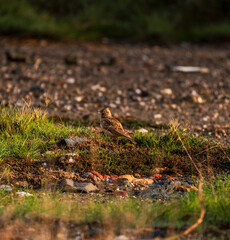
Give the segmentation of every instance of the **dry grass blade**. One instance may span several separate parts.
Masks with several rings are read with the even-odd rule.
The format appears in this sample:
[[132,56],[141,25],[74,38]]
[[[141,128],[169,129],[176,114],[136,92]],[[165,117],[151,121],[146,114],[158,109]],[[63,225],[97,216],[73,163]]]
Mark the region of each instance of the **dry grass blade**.
[[178,239],[178,238],[186,236],[200,225],[203,221],[205,213],[205,208],[202,196],[202,192],[203,178],[201,171],[195,163],[188,151],[181,138],[177,131],[178,125],[178,124],[174,122],[171,125],[175,133],[177,134],[178,138],[182,144],[183,147],[192,163],[198,172],[199,174],[199,179],[198,192],[198,196],[199,202],[201,209],[200,215],[196,222],[184,231],[180,233],[170,237],[163,238],[159,237],[153,238],[155,240],[171,240]]

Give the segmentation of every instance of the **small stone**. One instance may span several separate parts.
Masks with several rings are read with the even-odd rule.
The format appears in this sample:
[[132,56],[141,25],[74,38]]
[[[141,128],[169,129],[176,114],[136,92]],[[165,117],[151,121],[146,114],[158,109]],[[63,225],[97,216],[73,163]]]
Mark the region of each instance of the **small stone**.
[[91,172],[87,172],[81,177],[86,178],[90,175],[92,175],[92,173]]
[[112,66],[112,65],[116,64],[117,60],[115,57],[111,56],[107,57],[102,60],[101,61],[99,64],[100,65]]
[[62,181],[60,185],[61,189],[66,192],[83,192],[87,193],[89,192],[96,191],[99,189],[96,186],[91,183],[84,182],[78,183],[80,182],[75,182],[71,179],[66,179]]
[[101,179],[103,179],[103,176],[99,173],[95,171],[91,171],[91,173],[95,175]]
[[156,179],[158,179],[162,177],[162,175],[160,174],[154,174],[152,177]]
[[62,139],[59,143],[60,145],[64,145],[69,147],[73,147],[79,143],[79,142],[83,142],[87,141],[86,139],[82,138],[74,137],[76,138],[66,138]]
[[64,60],[66,64],[71,65],[77,65],[78,63],[78,59],[76,54],[71,54],[67,56],[66,56]]
[[0,185],[0,192],[1,190],[4,191],[8,191],[6,192],[12,191],[12,190],[11,186],[7,185]]
[[72,108],[72,106],[70,105],[64,105],[64,109],[68,111],[70,111]]
[[26,53],[20,50],[8,50],[10,51],[6,51],[6,56],[9,61],[22,62],[28,62],[28,58],[29,59]]
[[62,156],[58,159],[60,160],[58,161],[63,163],[66,159],[66,157],[64,156]]
[[97,176],[93,174],[92,174],[88,176],[88,178],[93,180],[96,181],[98,180]]
[[114,180],[119,178],[118,175],[110,175],[111,179],[113,179]]
[[60,184],[60,188],[64,191],[69,192],[70,190],[70,192],[74,191],[74,181],[71,179],[64,179]]
[[144,198],[149,197],[153,199],[166,199],[175,198],[175,194],[174,193],[177,188],[181,185],[181,182],[179,181],[164,180],[154,184],[150,185],[149,187],[142,191],[141,196]]
[[132,175],[122,175],[118,177],[120,178],[118,179],[126,179],[130,182],[132,182],[134,178],[134,176]]
[[122,235],[118,235],[120,236],[115,237],[115,240],[129,240],[131,238],[126,237],[128,236]]
[[77,102],[81,102],[83,100],[83,96],[77,96],[74,98]]
[[33,95],[37,98],[41,96],[45,91],[42,87],[38,86],[32,86],[29,91],[33,93]]
[[116,108],[118,106],[115,104],[111,103],[110,106],[112,108]]
[[75,79],[73,78],[69,78],[65,81],[70,84],[74,84],[75,83]]
[[161,90],[161,93],[164,95],[172,95],[173,91],[172,93],[172,89],[168,88],[164,88],[166,89]]
[[206,122],[207,121],[209,120],[209,116],[206,116],[201,119]]
[[110,176],[109,175],[105,175],[104,174],[103,179],[110,179]]
[[88,193],[89,192],[97,191],[100,189],[96,188],[98,187],[92,184],[93,183],[81,182],[83,183],[74,182],[74,186],[75,186],[77,191],[80,192],[84,192]]
[[123,185],[128,186],[130,186],[130,182],[126,179],[124,180],[123,181]]
[[79,156],[79,154],[77,153],[65,153],[65,156]]
[[135,178],[141,178],[141,175],[137,173],[135,173],[133,174]]
[[154,118],[157,119],[161,119],[162,117],[162,115],[160,114],[154,114]]
[[71,157],[70,157],[68,161],[69,163],[73,163],[77,161]]
[[87,239],[89,237],[94,237],[94,238],[101,234],[102,234],[102,229],[98,228],[91,228],[86,234]]
[[17,195],[22,197],[27,196],[32,196],[34,195],[23,191],[19,191],[15,193],[17,194]]
[[116,190],[118,191],[115,191],[109,195],[117,196],[121,196],[128,197],[128,193],[124,191],[120,190]]
[[149,131],[146,129],[142,128],[138,130],[135,131],[138,132],[143,133],[147,133]]
[[73,240],[83,240],[84,239],[84,235],[82,231],[78,229],[74,231],[77,231],[75,232]]
[[148,184],[148,185],[153,183],[154,182],[153,179],[133,179],[132,183],[135,184],[139,184],[143,185]]

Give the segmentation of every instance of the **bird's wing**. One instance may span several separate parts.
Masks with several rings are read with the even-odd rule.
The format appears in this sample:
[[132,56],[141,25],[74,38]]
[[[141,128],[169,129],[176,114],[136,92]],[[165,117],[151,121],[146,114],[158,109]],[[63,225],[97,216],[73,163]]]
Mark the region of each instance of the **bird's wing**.
[[126,136],[127,135],[124,129],[123,128],[122,124],[116,119],[114,118],[106,118],[104,119],[103,120],[103,125],[104,129],[105,129],[110,132],[114,135],[122,136]]

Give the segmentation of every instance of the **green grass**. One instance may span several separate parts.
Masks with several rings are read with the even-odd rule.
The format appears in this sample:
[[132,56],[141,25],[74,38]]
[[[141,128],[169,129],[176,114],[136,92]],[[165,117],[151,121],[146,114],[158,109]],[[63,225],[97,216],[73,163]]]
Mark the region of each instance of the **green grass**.
[[[11,192],[0,191],[0,226],[3,226],[4,232],[9,233],[12,229],[18,229],[20,224],[21,232],[27,232],[29,226],[36,230],[27,233],[33,239],[40,230],[45,228],[48,232],[62,224],[67,230],[71,226],[83,226],[87,224],[102,228],[117,235],[121,233],[123,229],[156,228],[166,228],[173,232],[177,232],[193,224],[199,216],[200,207],[196,192],[192,191],[177,199],[165,202],[145,200],[138,198],[118,199],[98,194],[93,196],[91,195],[63,194],[59,192],[48,192],[41,189],[51,182],[57,183],[64,178],[71,178],[75,180],[82,174],[88,171],[95,170],[103,174],[126,174],[139,173],[143,176],[150,176],[154,167],[166,167],[169,174],[197,175],[196,171],[184,148],[185,147],[201,170],[206,180],[203,187],[203,196],[206,212],[204,220],[196,232],[203,236],[212,238],[219,234],[218,229],[221,229],[221,237],[226,238],[229,225],[230,213],[228,209],[230,208],[229,175],[218,175],[230,166],[228,158],[230,154],[229,146],[223,146],[201,136],[197,137],[183,127],[179,127],[175,122],[168,126],[162,126],[157,130],[150,130],[145,134],[136,131],[132,136],[138,144],[135,146],[125,138],[121,138],[118,144],[107,136],[102,134],[98,131],[87,127],[88,123],[59,121],[46,118],[46,113],[26,105],[22,108],[2,107],[0,111],[0,183],[15,185],[19,181],[27,181],[29,185],[27,190],[34,196],[26,197],[19,197],[15,194],[17,187]],[[78,144],[75,148],[67,148],[57,144],[62,137],[84,137],[89,141]],[[125,126],[153,128],[154,123],[122,120]],[[76,163],[60,162],[59,157],[67,152],[77,152],[79,156],[74,157]],[[90,123],[95,128],[98,121]],[[47,163],[47,170],[44,169],[43,162]],[[12,226],[11,230],[7,230],[7,226]],[[39,191],[31,190],[39,187]]]
[[[32,192],[34,196],[26,197],[16,197],[13,192],[10,193],[0,192],[0,222],[5,221],[5,226],[8,221],[12,223],[20,218],[25,224],[33,226],[34,222],[40,219],[46,219],[48,216],[66,223],[66,227],[71,227],[67,224],[74,224],[78,226],[89,224],[95,225],[118,234],[124,229],[152,228],[156,227],[174,229],[175,232],[186,228],[193,224],[199,216],[200,208],[196,192],[192,192],[176,200],[168,202],[161,202],[143,201],[139,198],[135,199],[122,199],[111,198],[106,201],[100,195],[89,198],[73,195],[65,195],[58,193],[54,193]],[[208,230],[208,232],[215,235],[219,234],[218,229],[222,231],[223,236],[229,227],[230,211],[228,211],[230,207],[230,195],[229,188],[230,180],[229,176],[216,176],[214,183],[214,196],[210,182],[206,182],[203,187],[203,195],[205,206],[206,214],[203,222],[197,230],[201,236]],[[40,221],[41,226],[46,221]]]
[[5,108],[1,109],[0,122],[0,159],[12,157],[17,158],[17,157],[28,158],[36,158],[39,152],[44,151],[47,147],[49,145],[55,142],[62,137],[71,135],[78,134],[78,129],[71,128],[62,124],[54,125],[51,120],[49,120],[45,117],[45,113],[43,113],[38,110],[26,106],[22,109],[10,108]]
[[[44,159],[49,162],[56,161],[57,156],[63,155],[65,152],[69,152],[70,149],[58,146],[57,143],[64,137],[74,137],[72,136],[85,137],[88,141],[85,143],[79,143],[76,147],[71,150],[78,153],[80,157],[76,158],[76,165],[72,166],[72,170],[82,173],[93,169],[105,174],[111,173],[120,174],[132,173],[137,172],[143,175],[149,175],[155,167],[166,167],[175,173],[188,174],[195,174],[196,172],[184,148],[188,150],[196,163],[202,163],[204,170],[209,165],[210,168],[224,169],[229,166],[228,156],[230,152],[229,147],[221,147],[216,143],[202,137],[197,137],[190,133],[182,127],[178,127],[175,131],[172,126],[162,132],[160,131],[150,130],[145,134],[138,132],[134,133],[133,138],[138,143],[135,147],[128,139],[121,138],[118,144],[107,136],[97,131],[92,131],[87,127],[82,125],[82,122],[78,123],[55,122],[51,119],[46,118],[45,114],[37,109],[33,109],[25,105],[24,109],[10,108],[2,108],[0,118],[0,160],[11,161],[11,167],[13,163],[27,162],[32,161],[33,166],[35,159]],[[130,125],[138,128],[139,120],[135,124],[132,121]],[[44,156],[41,155],[47,151],[51,152]],[[125,126],[130,123],[124,121]],[[155,124],[150,124],[151,127]]]

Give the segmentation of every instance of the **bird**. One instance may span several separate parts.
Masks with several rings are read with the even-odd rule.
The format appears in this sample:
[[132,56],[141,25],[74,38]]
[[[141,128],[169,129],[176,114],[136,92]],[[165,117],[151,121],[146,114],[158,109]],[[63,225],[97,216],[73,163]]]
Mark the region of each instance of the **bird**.
[[124,129],[122,125],[118,120],[113,117],[109,108],[110,107],[106,107],[100,110],[99,109],[100,117],[100,125],[104,133],[105,133],[109,136],[115,138],[117,138],[117,143],[118,145],[119,137],[123,137],[121,136],[128,138],[132,143],[136,144],[136,143],[129,135]]

